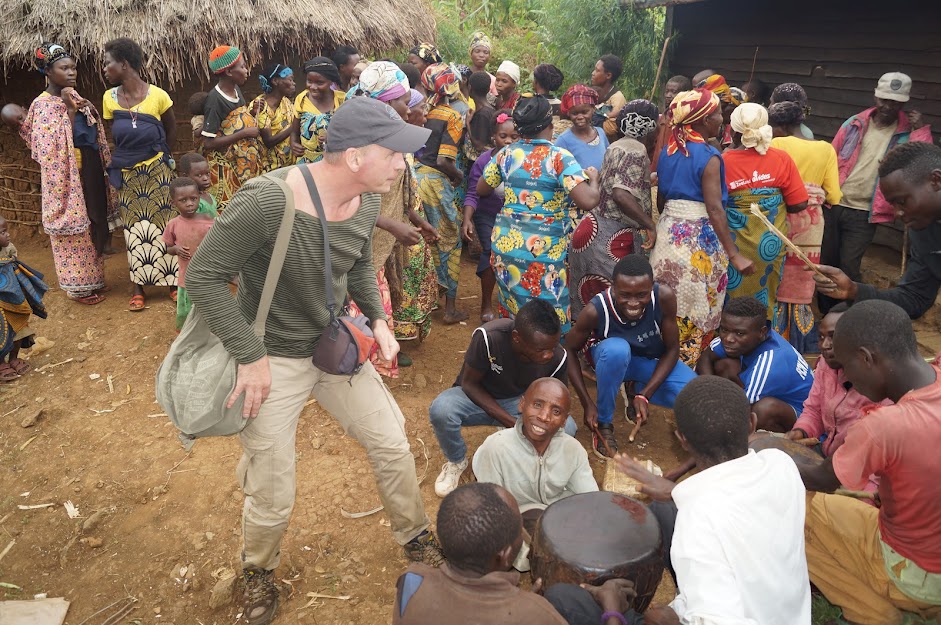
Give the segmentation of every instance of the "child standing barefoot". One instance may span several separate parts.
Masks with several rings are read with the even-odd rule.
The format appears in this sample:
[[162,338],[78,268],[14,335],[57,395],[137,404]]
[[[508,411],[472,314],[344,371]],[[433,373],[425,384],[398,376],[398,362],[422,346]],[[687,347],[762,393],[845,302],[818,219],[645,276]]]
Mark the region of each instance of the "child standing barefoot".
[[0,383],[10,382],[30,371],[30,365],[18,357],[20,348],[32,346],[34,332],[27,326],[31,314],[45,319],[47,314],[41,300],[48,288],[42,280],[43,276],[18,260],[16,247],[11,243],[6,220],[0,215]]
[[472,167],[468,179],[467,193],[464,203],[464,214],[462,228],[462,235],[465,240],[471,240],[476,232],[479,238],[482,250],[478,264],[477,273],[481,283],[481,298],[480,319],[483,324],[495,318],[492,307],[492,296],[495,285],[495,275],[491,263],[491,237],[497,213],[504,207],[504,196],[502,187],[486,198],[479,198],[476,189],[477,183],[493,155],[519,138],[512,117],[512,110],[502,110],[495,116],[491,132],[493,148],[482,153]]
[[199,205],[195,213],[209,215],[214,218],[218,215],[218,203],[215,198],[209,191],[211,185],[210,168],[207,159],[201,154],[192,152],[183,155],[177,165],[177,169],[180,176],[190,178],[197,184],[199,191]]
[[177,330],[181,329],[192,307],[192,303],[185,289],[185,275],[188,264],[200,243],[206,235],[214,220],[211,215],[196,213],[200,202],[200,192],[198,184],[192,178],[182,177],[172,181],[170,187],[170,197],[173,206],[180,214],[169,221],[163,233],[164,242],[167,246],[167,253],[178,256],[179,263],[176,322]]

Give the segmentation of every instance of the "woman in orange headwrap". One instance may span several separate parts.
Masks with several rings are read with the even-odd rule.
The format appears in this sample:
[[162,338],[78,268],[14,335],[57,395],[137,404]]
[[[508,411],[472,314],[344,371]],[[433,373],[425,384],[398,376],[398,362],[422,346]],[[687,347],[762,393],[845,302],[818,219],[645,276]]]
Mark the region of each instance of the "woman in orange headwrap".
[[706,142],[718,134],[722,121],[719,97],[707,89],[696,89],[677,94],[667,111],[671,134],[658,162],[659,191],[657,201],[661,216],[657,229],[657,241],[651,258],[656,280],[671,287],[677,295],[677,316],[680,333],[681,358],[691,369],[695,366],[704,345],[718,327],[727,283],[727,268],[730,263],[745,276],[755,270],[753,262],[739,254],[730,234],[725,212],[727,197],[724,167],[719,151]]

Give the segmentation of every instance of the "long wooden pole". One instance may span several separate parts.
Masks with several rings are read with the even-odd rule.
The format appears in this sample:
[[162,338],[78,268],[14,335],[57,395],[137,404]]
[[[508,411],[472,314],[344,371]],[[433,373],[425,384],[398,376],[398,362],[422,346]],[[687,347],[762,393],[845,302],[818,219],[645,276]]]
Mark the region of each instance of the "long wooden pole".
[[658,85],[664,63],[668,45],[671,39],[672,38],[668,36],[665,40],[663,45],[658,67],[652,89],[649,98],[652,101],[656,96]]

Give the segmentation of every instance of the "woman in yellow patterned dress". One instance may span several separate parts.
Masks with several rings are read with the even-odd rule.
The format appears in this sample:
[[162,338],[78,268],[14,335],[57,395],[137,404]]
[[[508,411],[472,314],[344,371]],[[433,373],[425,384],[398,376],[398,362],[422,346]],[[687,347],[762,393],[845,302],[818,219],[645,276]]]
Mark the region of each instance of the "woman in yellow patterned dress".
[[292,126],[295,115],[292,99],[296,90],[292,68],[276,63],[265,68],[259,76],[262,93],[252,102],[252,109],[255,114],[263,147],[261,173],[269,172],[295,163],[296,159],[292,153],[290,139]]
[[345,100],[346,94],[340,90],[340,76],[336,64],[327,57],[315,57],[304,64],[307,89],[298,95],[295,101],[295,111],[297,116],[292,124],[291,144],[294,155],[299,157],[297,163],[310,163],[317,162],[323,157],[327,128],[334,112]]
[[[144,60],[144,52],[138,44],[126,37],[106,42],[104,73],[106,80],[115,87],[106,91],[103,97],[102,117],[111,121],[111,132],[116,146],[108,170],[111,183],[117,190],[120,215],[123,225],[133,291],[128,310],[136,312],[145,309],[144,286],[177,287],[178,257],[167,254],[162,236],[165,225],[178,213],[170,204],[169,185],[174,175],[170,165],[170,148],[176,141],[176,123],[172,108],[173,102],[164,90],[143,80],[140,75]],[[170,296],[175,299],[175,287]]]
[[219,46],[211,52],[209,62],[210,69],[218,78],[218,82],[210,92],[204,105],[204,121],[201,133],[203,139],[205,155],[210,164],[211,185],[210,192],[216,199],[221,212],[241,185],[261,173],[261,153],[260,130],[240,88],[248,80],[248,71],[242,52],[234,46]]

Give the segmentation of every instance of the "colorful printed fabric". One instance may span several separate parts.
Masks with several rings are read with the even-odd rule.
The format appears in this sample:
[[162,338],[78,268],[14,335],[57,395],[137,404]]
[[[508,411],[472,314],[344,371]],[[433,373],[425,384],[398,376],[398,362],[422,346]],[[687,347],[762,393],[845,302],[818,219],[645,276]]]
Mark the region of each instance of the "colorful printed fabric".
[[[244,139],[235,142],[224,150],[206,150],[205,155],[210,164],[210,175],[211,185],[209,191],[218,202],[219,210],[222,211],[243,183],[261,174],[262,162],[260,147],[261,141],[254,139]],[[233,109],[222,121],[218,132],[223,136],[229,136],[246,128],[258,126],[249,106],[243,105]]]
[[421,76],[421,83],[429,95],[429,101],[432,106],[436,106],[440,104],[446,104],[460,92],[460,75],[451,66],[445,63],[436,63],[426,67]]
[[448,177],[438,170],[422,164],[416,171],[418,194],[424,208],[427,220],[438,231],[439,239],[432,245],[438,282],[446,291],[446,297],[456,298],[460,271],[460,257],[462,241],[460,234],[460,219],[455,201],[455,190]]
[[678,93],[671,103],[668,112],[668,118],[672,128],[672,133],[667,144],[667,153],[671,155],[678,151],[687,157],[689,153],[686,146],[687,142],[700,143],[705,143],[705,138],[691,128],[693,124],[706,118],[719,108],[720,104],[719,97],[711,91],[703,89],[694,89],[694,90]]
[[88,231],[72,235],[50,235],[50,239],[59,287],[71,298],[81,298],[92,294],[105,286],[104,267],[104,257],[98,255]]
[[792,346],[799,352],[803,354],[810,354],[819,353],[819,341],[816,318],[812,306],[808,304],[792,304],[778,301],[774,316],[772,320],[772,327],[779,334]]
[[341,91],[334,91],[334,106],[333,110],[325,112],[320,111],[308,96],[308,92],[304,91],[298,95],[295,101],[295,112],[300,118],[300,141],[305,150],[304,156],[297,159],[297,163],[314,163],[322,159],[324,153],[327,129],[333,114],[336,110],[345,100],[345,94]]
[[63,46],[50,42],[43,42],[34,52],[34,64],[38,71],[45,75],[48,68],[60,60],[67,58],[72,58],[69,52]]
[[484,33],[480,31],[472,33],[469,49],[470,52],[479,47],[491,51],[492,49],[492,43],[490,38]]
[[713,74],[698,84],[696,87],[706,89],[717,95],[722,102],[734,104],[736,106],[740,105],[743,101],[732,90],[723,76],[717,74]]
[[684,318],[677,317],[677,323],[679,332],[680,360],[692,369],[694,369],[702,353],[703,348],[711,342],[714,336],[714,332],[705,333],[702,329],[698,327],[688,318]]
[[598,103],[599,97],[597,91],[586,85],[582,84],[575,84],[568,89],[561,98],[561,105],[560,110],[563,115],[568,115],[572,108],[583,105],[589,105],[593,107]]
[[[260,95],[252,104],[253,109],[257,106],[258,113],[256,117],[258,127],[268,129],[272,135],[276,135],[291,125],[296,115],[293,104],[288,96],[282,98],[276,109],[272,109],[268,104],[264,95]],[[262,155],[261,167],[259,173],[269,172],[295,163],[297,158],[291,152],[290,135],[274,147],[266,148],[262,141],[259,148]]]
[[0,253],[0,361],[13,349],[15,341],[27,334],[28,322],[31,315],[43,318],[47,318],[47,312],[41,300],[49,288],[43,281],[43,274],[17,260],[15,256],[6,256]]
[[495,189],[503,183],[505,192],[505,206],[497,216],[492,236],[492,264],[498,285],[498,310],[501,316],[512,318],[527,301],[534,298],[544,299],[553,306],[562,325],[563,335],[571,326],[566,260],[572,226],[569,194],[577,185],[586,180],[582,169],[571,154],[545,140],[524,139],[502,149],[484,170],[483,176],[489,186]]
[[139,164],[132,169],[122,170],[123,184],[118,194],[119,204],[129,264],[131,282],[141,286],[177,286],[178,258],[166,253],[166,246],[163,241],[163,232],[168,222],[179,213],[170,204],[169,186],[174,177],[174,173],[163,159],[149,164]]
[[262,74],[259,75],[259,82],[263,93],[270,94],[273,90],[274,86],[273,81],[276,79],[289,77],[293,75],[293,71],[291,68],[278,63],[276,63],[265,68]]
[[[390,330],[394,332],[393,312],[389,284],[385,277],[385,270],[383,266],[377,274],[378,287],[383,310],[387,316],[386,322]],[[378,343],[374,343],[369,358],[378,373],[389,378],[397,378],[399,373],[397,357],[390,363],[381,357]],[[362,312],[354,301],[350,300],[348,309],[351,317],[362,316]]]
[[441,63],[443,59],[437,48],[432,44],[423,42],[409,50],[409,54],[412,54],[416,56],[426,63],[430,64]]
[[752,296],[768,306],[768,319],[773,318],[786,250],[780,238],[770,232],[750,210],[752,204],[757,204],[767,219],[779,230],[786,235],[788,231],[786,205],[794,205],[807,201],[807,193],[793,160],[782,150],[770,147],[764,156],[752,148],[727,151],[723,156],[729,193],[726,211],[730,233],[740,253],[755,263],[755,272],[745,277],[732,266],[728,268],[727,297],[732,298],[742,296]]
[[598,293],[609,287],[615,264],[626,255],[639,252],[646,236],[645,231],[639,224],[624,215],[613,198],[615,189],[622,189],[630,193],[648,216],[652,215],[652,200],[650,178],[650,162],[645,146],[632,138],[623,138],[611,145],[605,154],[600,176],[600,204],[578,223],[573,234],[569,251],[569,262],[572,317],[576,318],[584,306]]
[[688,344],[680,350],[686,354],[683,362],[693,368],[703,345],[694,341],[708,336],[718,328],[726,293],[728,258],[709,219],[704,203],[688,200],[668,199],[657,225],[657,242],[651,257],[655,280],[672,288],[677,298],[677,318],[686,320],[699,331],[687,330]]
[[[827,193],[821,186],[810,183],[804,183],[809,197],[806,210],[796,213],[787,213],[788,236],[814,264],[819,264],[824,227],[823,208]],[[815,288],[812,272],[806,271],[804,263],[792,252],[788,250],[785,258],[781,282],[779,286],[777,298],[779,302],[810,304],[813,299]]]
[[378,61],[370,64],[361,72],[358,84],[350,88],[346,97],[348,98],[358,95],[362,95],[385,102],[389,102],[405,95],[410,89],[410,84],[406,75],[395,63],[388,61]]
[[219,74],[224,72],[236,64],[242,56],[241,51],[236,46],[222,45],[213,49],[210,54],[208,63],[210,70],[213,74]]

